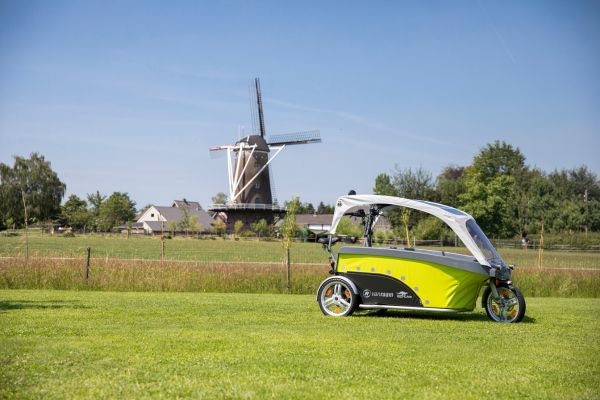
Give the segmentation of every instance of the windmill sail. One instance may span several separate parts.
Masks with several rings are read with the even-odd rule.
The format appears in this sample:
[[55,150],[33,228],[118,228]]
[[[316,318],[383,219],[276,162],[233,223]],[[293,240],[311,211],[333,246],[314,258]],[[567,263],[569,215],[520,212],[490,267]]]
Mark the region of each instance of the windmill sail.
[[263,109],[262,102],[262,98],[259,78],[255,78],[254,82],[255,82],[257,105],[259,122],[260,136],[265,139],[265,129]]
[[292,145],[314,143],[320,143],[321,141],[320,133],[318,130],[299,132],[287,134],[273,135],[269,137],[268,144],[271,146]]

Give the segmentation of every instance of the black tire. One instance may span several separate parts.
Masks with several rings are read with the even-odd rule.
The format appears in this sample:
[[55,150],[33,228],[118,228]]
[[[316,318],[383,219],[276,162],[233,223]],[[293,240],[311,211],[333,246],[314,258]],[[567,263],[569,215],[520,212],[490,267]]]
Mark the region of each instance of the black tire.
[[317,299],[320,309],[325,315],[338,317],[345,316],[350,316],[355,310],[358,304],[358,296],[353,292],[352,288],[345,279],[337,277],[330,277],[322,282],[317,292]]
[[498,295],[500,295],[500,300],[494,299],[491,289],[487,287],[483,295],[483,303],[488,317],[495,322],[514,323],[520,322],[525,315],[526,307],[525,299],[518,288],[514,286],[506,284],[501,284],[497,286]]

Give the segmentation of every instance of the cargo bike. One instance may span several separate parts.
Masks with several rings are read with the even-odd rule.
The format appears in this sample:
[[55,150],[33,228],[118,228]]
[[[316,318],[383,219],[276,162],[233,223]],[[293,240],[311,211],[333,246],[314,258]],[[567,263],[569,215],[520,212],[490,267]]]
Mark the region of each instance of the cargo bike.
[[[521,321],[525,315],[526,305],[525,300],[518,288],[512,284],[511,277],[512,266],[507,265],[471,215],[458,209],[433,202],[380,195],[349,195],[338,198],[331,226],[327,236],[319,240],[329,253],[332,276],[325,279],[320,285],[317,292],[317,301],[323,313],[329,316],[348,316],[357,310],[386,310],[390,309],[445,313],[473,311],[482,290],[482,305],[491,321],[512,323]],[[450,227],[471,254],[467,255],[426,249],[392,247],[372,247],[373,231],[379,217],[394,209],[403,208],[417,210],[437,217]],[[364,226],[363,246],[343,246],[335,253],[334,245],[345,240],[335,233],[341,218],[346,215],[361,218]]]

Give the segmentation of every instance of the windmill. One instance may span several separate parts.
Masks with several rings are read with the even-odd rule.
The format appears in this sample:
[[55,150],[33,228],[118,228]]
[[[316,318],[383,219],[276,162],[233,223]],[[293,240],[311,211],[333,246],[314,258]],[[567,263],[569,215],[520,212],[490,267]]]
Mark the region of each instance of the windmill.
[[289,134],[274,135],[266,138],[260,83],[259,78],[254,78],[254,86],[258,116],[258,133],[244,137],[233,144],[210,147],[210,152],[226,150],[229,185],[229,197],[226,205],[212,205],[210,210],[226,214],[228,229],[232,224],[234,220],[242,220],[245,224],[265,217],[268,223],[273,223],[275,216],[286,212],[273,199],[273,193],[271,188],[270,169],[272,163],[287,146],[321,142],[319,131],[308,131]]

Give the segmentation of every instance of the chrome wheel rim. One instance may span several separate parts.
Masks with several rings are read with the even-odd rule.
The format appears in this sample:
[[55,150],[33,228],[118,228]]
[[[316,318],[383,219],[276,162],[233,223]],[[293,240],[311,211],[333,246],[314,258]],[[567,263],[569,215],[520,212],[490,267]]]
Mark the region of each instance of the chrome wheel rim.
[[512,322],[519,316],[519,302],[515,292],[514,292],[508,288],[500,287],[498,290],[499,297],[497,300],[490,295],[487,301],[487,308],[492,319],[498,322]]
[[327,314],[333,316],[342,316],[347,314],[351,310],[352,302],[352,293],[350,288],[342,282],[334,281],[324,286],[321,292],[320,301],[323,311]]

